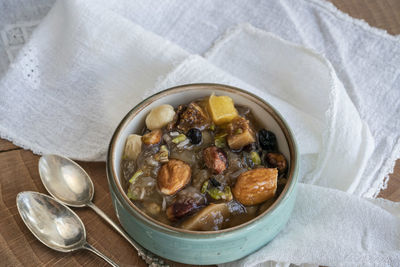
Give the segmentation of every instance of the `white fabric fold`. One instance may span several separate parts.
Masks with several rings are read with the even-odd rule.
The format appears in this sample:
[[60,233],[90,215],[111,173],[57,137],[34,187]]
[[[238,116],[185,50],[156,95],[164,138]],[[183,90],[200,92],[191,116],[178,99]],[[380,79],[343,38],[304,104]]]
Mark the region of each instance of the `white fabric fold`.
[[240,266],[263,266],[266,261],[271,260],[296,264],[310,263],[326,266],[398,266],[400,262],[400,218],[389,213],[386,209],[394,208],[400,211],[400,203],[390,203],[377,199],[371,202],[359,197],[355,197],[337,190],[330,189],[309,185],[299,184],[299,192],[292,216],[284,230],[269,244],[252,255],[233,263],[224,264],[219,266],[233,267]]
[[153,87],[158,77],[171,71],[175,65],[184,59],[189,54],[177,46],[149,32],[108,10],[96,5],[89,5],[83,1],[59,1],[37,29],[28,43],[22,50],[0,83],[0,136],[36,153],[55,153],[82,160],[104,160],[108,144],[113,131],[123,116],[141,100],[143,92]]
[[329,189],[305,184],[299,185],[299,196],[293,216],[285,230],[267,246],[233,265],[250,266],[269,261],[347,266],[367,263],[372,265],[399,264],[399,219],[400,207],[390,202],[375,203],[335,190],[339,189],[361,195],[369,190],[374,191],[373,182],[375,172],[365,175],[366,166],[375,147],[367,125],[362,120],[330,63],[322,56],[245,24],[228,33],[203,57],[195,55],[131,22],[128,18],[90,1],[72,0],[58,2],[39,26],[0,82],[0,136],[37,153],[56,153],[77,159],[103,161],[112,132],[124,114],[146,96],[168,87],[186,83],[211,82],[230,84],[257,94],[273,105],[290,124],[298,141],[301,158],[300,181],[336,189]]

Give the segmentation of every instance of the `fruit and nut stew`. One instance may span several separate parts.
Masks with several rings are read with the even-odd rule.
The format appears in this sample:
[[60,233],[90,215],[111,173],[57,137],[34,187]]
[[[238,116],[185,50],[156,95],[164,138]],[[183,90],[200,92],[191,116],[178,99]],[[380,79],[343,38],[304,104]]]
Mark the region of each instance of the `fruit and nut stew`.
[[149,112],[145,120],[145,126],[140,134],[132,134],[127,138],[121,167],[123,175],[126,180],[126,194],[136,206],[148,215],[161,222],[179,228],[198,231],[211,231],[232,227],[250,220],[265,211],[275,200],[286,184],[287,161],[283,154],[279,152],[275,135],[267,129],[261,128],[253,116],[249,107],[236,105],[229,96],[217,96],[213,95],[174,107],[170,105],[160,105]]

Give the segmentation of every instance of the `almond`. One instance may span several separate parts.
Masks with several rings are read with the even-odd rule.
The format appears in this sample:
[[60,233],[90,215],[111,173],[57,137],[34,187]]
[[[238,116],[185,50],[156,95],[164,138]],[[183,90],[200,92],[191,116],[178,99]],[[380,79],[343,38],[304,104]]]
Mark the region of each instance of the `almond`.
[[234,197],[242,204],[247,206],[259,204],[273,197],[275,194],[277,186],[277,182],[278,170],[275,168],[258,168],[256,169],[250,170],[243,173],[239,176],[233,190]]
[[163,164],[158,173],[157,182],[158,182],[158,186],[160,190],[163,194],[169,195],[173,195],[189,183],[191,176],[191,170],[190,166],[186,163],[180,160],[174,159],[170,159],[168,163]]

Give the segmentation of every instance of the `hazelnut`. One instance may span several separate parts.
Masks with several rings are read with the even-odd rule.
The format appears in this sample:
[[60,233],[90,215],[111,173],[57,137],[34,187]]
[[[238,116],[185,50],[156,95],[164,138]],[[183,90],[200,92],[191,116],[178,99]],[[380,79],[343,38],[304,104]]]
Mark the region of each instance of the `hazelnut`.
[[142,142],[147,145],[150,145],[157,144],[161,141],[162,133],[161,129],[156,129],[142,136]]
[[214,146],[212,146],[203,150],[203,155],[204,161],[206,166],[213,171],[213,172],[218,174],[223,172],[227,167],[227,159],[224,152],[220,149]]
[[186,163],[180,160],[174,159],[170,159],[168,163],[163,164],[158,173],[157,182],[158,182],[158,186],[160,190],[163,194],[170,195],[174,194],[188,184],[190,180],[191,176],[191,170],[190,166]]
[[259,204],[273,197],[275,194],[277,187],[277,182],[278,170],[275,168],[259,168],[250,170],[243,173],[239,176],[235,185],[232,191],[236,199],[242,204],[247,206]]
[[279,172],[279,173],[283,173],[286,171],[287,167],[287,162],[283,154],[279,153],[267,153],[265,159],[267,165],[271,168],[277,168]]

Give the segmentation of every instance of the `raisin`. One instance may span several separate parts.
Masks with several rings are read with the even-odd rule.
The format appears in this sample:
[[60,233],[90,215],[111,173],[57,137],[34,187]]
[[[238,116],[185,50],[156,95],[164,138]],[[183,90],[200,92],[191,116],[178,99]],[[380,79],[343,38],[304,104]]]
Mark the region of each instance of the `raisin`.
[[264,129],[263,129],[258,132],[258,137],[260,145],[263,150],[270,151],[276,151],[277,149],[277,142],[275,134],[271,132]]
[[199,129],[195,128],[193,128],[189,130],[186,135],[190,140],[192,144],[196,144],[194,145],[201,143],[202,139],[202,133]]
[[249,144],[245,146],[244,146],[242,150],[249,153],[253,151],[257,150],[257,146],[256,142],[254,142]]

